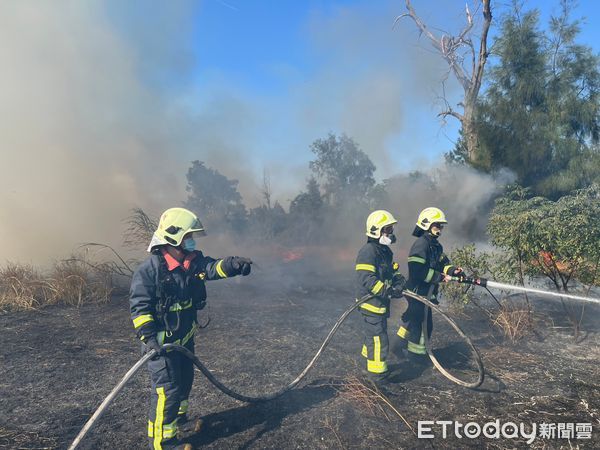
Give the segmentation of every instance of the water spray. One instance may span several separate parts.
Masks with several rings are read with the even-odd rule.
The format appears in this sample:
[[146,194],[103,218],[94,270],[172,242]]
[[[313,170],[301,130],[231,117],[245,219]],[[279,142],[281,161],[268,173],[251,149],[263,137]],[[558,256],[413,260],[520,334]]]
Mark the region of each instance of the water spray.
[[548,291],[540,289],[501,283],[483,278],[456,277],[452,277],[450,281],[480,286],[486,288],[494,288],[502,290],[527,292],[544,296],[550,296],[554,297],[565,298],[593,303],[600,304],[600,299],[586,297],[564,293]]

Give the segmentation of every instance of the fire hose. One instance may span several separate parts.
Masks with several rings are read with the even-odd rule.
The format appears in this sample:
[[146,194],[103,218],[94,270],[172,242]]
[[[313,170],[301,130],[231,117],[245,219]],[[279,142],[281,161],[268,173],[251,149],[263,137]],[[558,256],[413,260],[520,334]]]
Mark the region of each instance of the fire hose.
[[[192,361],[195,366],[207,377],[210,382],[227,395],[242,402],[253,403],[269,401],[279,397],[295,387],[307,374],[314,365],[338,329],[350,314],[362,304],[374,296],[370,294],[359,299],[343,313],[330,331],[318,350],[308,364],[294,380],[281,389],[271,394],[253,397],[241,394],[229,388],[219,381],[194,353],[182,346],[175,344],[163,344],[163,349],[180,352]],[[462,381],[447,372],[437,360],[431,351],[427,336],[425,343],[427,352],[436,368],[445,376],[452,381],[467,388],[476,388],[482,384],[484,377],[484,369],[481,357],[472,342],[454,321],[436,305],[425,298],[410,291],[404,291],[403,294],[416,300],[433,309],[446,319],[462,338],[466,341],[473,351],[477,362],[478,376],[477,381],[470,383]],[[156,350],[151,350],[139,359],[128,371],[103,401],[83,427],[70,446],[68,450],[74,450],[104,412],[117,395],[136,372],[150,359],[155,356]]]
[[[163,348],[179,352],[190,358],[196,367],[220,390],[227,395],[238,400],[251,403],[268,401],[279,397],[296,386],[306,375],[313,366],[335,333],[351,312],[370,299],[373,295],[365,295],[343,313],[330,331],[326,338],[310,362],[298,376],[285,387],[274,393],[263,396],[253,397],[238,393],[221,383],[201,361],[197,356],[184,347],[174,344],[165,344]],[[423,333],[427,354],[436,368],[446,377],[457,384],[469,388],[478,388],[484,381],[484,369],[481,357],[477,349],[457,324],[438,307],[427,299],[410,291],[406,290],[403,294],[416,300],[435,311],[447,320],[454,329],[468,344],[472,349],[477,364],[478,374],[477,380],[471,383],[460,380],[444,369],[431,350],[427,332]],[[69,448],[69,450],[74,450],[120,391],[134,374],[150,359],[157,354],[153,349],[135,363],[100,405],[84,426]],[[593,298],[563,293],[559,293],[521,286],[505,284],[482,278],[452,277],[451,281],[484,287],[492,295],[489,288],[527,292],[547,296],[566,298],[600,304],[600,299]],[[422,330],[427,330],[426,321],[429,313],[425,313]]]

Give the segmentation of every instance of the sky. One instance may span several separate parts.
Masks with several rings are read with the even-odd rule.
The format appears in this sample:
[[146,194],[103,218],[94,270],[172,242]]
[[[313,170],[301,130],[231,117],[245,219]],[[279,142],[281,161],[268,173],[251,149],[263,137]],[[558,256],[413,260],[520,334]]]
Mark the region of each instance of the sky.
[[[331,133],[350,135],[376,164],[378,182],[397,173],[435,166],[453,146],[459,125],[451,118],[444,125],[437,116],[446,66],[406,17],[394,26],[394,19],[405,11],[403,0],[279,0],[200,0],[59,1],[7,0],[0,3],[0,141],[3,175],[0,179],[0,228],[4,259],[14,259],[34,249],[49,255],[62,255],[78,242],[118,243],[123,220],[133,207],[141,207],[155,215],[185,199],[185,172],[195,159],[238,181],[246,205],[257,206],[264,172],[269,176],[273,197],[285,206],[303,188],[309,175],[310,143]],[[464,2],[456,0],[412,1],[415,9],[427,23],[454,33],[464,25]],[[584,1],[575,11],[575,15],[588,17],[580,41],[598,49],[600,22],[598,2]],[[525,4],[540,8],[543,22],[558,9],[558,1],[533,0]],[[451,104],[459,102],[461,91],[450,75],[444,91]],[[494,2],[496,18],[508,2]]]

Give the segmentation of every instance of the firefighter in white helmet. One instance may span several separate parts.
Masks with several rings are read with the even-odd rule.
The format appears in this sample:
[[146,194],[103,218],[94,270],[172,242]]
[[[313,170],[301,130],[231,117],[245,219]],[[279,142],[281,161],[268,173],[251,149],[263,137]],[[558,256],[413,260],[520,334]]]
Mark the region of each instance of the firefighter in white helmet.
[[385,382],[388,372],[387,360],[388,350],[387,319],[389,315],[390,297],[401,297],[405,281],[404,277],[398,272],[398,264],[393,262],[393,255],[390,245],[396,241],[393,228],[397,221],[390,212],[383,210],[376,210],[369,215],[366,222],[366,229],[367,241],[359,251],[356,260],[356,275],[357,299],[372,296],[367,302],[363,303],[359,307],[363,317],[364,340],[362,350],[362,356],[366,359],[366,371],[375,382]]
[[[439,242],[439,238],[447,221],[444,212],[435,207],[429,207],[420,212],[413,234],[417,239],[411,247],[408,257],[408,268],[409,276],[405,288],[429,299],[433,304],[438,304],[437,296],[439,283],[449,281],[451,276],[464,276],[462,268],[453,266],[443,251],[443,247]],[[409,297],[407,310],[402,317],[402,324],[397,333],[401,340],[401,346],[407,349],[412,360],[419,363],[427,363],[426,351],[422,326],[425,315],[425,305],[420,302]],[[431,309],[428,307],[427,326],[427,333],[430,338],[433,326]]]
[[174,448],[179,444],[176,437],[178,426],[187,420],[188,400],[193,381],[194,367],[191,361],[179,352],[162,350],[162,345],[166,343],[179,344],[194,351],[194,333],[197,327],[197,312],[204,307],[206,299],[205,281],[222,279],[237,275],[249,275],[251,268],[252,260],[234,256],[221,259],[214,259],[197,250],[194,237],[205,235],[204,228],[195,214],[185,208],[170,208],[163,213],[148,248],[152,255],[139,265],[133,275],[130,292],[130,312],[134,327],[145,351],[156,350],[159,354],[148,362],[151,381],[151,404],[147,429],[150,447],[154,449]]

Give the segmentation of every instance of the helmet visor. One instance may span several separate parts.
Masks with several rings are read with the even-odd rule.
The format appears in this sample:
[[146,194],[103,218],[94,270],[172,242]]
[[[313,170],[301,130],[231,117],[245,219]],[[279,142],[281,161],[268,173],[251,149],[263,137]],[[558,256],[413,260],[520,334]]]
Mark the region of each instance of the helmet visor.
[[393,234],[394,230],[394,226],[392,225],[387,225],[381,229],[381,232],[384,234]]

